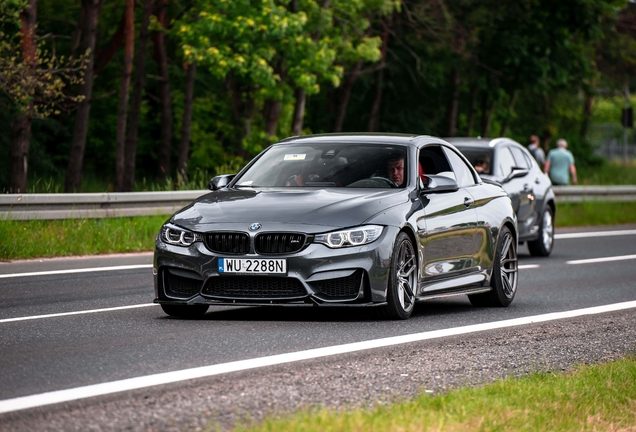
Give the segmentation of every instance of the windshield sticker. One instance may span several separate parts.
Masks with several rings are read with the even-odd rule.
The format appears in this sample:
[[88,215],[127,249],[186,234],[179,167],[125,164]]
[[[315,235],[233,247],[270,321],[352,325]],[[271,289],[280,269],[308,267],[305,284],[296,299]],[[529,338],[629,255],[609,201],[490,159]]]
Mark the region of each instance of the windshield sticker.
[[284,156],[284,160],[287,161],[294,161],[305,160],[306,156],[306,154],[285,154]]
[[240,183],[239,185],[242,186],[249,186],[253,184],[253,180],[248,180],[250,181],[245,181]]

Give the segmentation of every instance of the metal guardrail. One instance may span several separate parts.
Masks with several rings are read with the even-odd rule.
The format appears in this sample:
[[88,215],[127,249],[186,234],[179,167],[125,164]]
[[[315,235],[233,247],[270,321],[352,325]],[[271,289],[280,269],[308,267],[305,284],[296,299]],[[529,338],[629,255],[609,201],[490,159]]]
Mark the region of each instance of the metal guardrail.
[[[207,190],[196,190],[192,191],[144,192],[122,193],[90,193],[68,194],[10,194],[0,195],[0,220],[45,220],[87,218],[99,218],[162,215],[170,215],[200,196],[210,191]],[[636,201],[636,186],[554,186],[557,202],[607,201]]]
[[628,185],[624,186],[552,186],[556,197],[557,203],[562,202],[604,201],[609,202],[632,201],[636,201],[636,186]]
[[33,220],[37,219],[45,220],[85,218],[103,218],[160,215],[167,215],[171,214],[200,196],[210,191],[206,190],[196,190],[194,191],[139,192],[125,193],[89,193],[67,194],[10,194],[0,195],[0,220]]

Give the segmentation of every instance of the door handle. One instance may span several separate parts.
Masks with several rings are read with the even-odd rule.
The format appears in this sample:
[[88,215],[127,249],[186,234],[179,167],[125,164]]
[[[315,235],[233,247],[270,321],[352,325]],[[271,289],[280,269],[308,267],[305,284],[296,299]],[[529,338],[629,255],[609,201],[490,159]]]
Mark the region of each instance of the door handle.
[[469,197],[465,197],[464,200],[464,204],[466,207],[470,207],[474,202],[474,200],[473,199]]

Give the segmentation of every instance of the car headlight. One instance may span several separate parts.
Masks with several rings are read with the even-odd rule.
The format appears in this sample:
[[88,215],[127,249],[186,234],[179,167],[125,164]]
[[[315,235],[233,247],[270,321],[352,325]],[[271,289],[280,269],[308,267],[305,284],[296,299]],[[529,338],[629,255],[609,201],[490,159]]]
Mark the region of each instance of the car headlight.
[[331,248],[336,248],[358,246],[370,243],[379,238],[383,231],[383,226],[367,225],[359,227],[322,234],[315,235],[314,242],[323,244]]
[[203,240],[203,235],[171,225],[164,225],[161,230],[160,236],[162,241],[173,245],[184,246],[189,246],[195,242]]

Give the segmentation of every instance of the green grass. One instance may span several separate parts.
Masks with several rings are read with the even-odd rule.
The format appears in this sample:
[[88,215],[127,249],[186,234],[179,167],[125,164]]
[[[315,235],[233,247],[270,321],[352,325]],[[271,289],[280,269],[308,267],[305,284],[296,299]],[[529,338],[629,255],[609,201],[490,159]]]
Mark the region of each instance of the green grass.
[[627,162],[617,161],[610,161],[594,167],[588,167],[584,166],[577,168],[577,172],[579,181],[579,185],[636,185],[636,161]]
[[467,388],[436,396],[422,395],[414,400],[383,406],[370,410],[358,409],[341,412],[323,409],[310,409],[301,411],[292,416],[279,418],[271,417],[257,425],[239,425],[234,430],[238,432],[328,431],[333,432],[401,431],[408,432],[439,431],[604,431],[636,431],[636,358],[628,358],[608,364],[578,367],[573,373],[563,374],[539,373],[520,379],[506,379],[478,388]]
[[600,225],[610,225],[636,223],[636,202],[608,202],[588,201],[590,202],[572,203],[561,203],[557,204],[557,208],[555,221],[557,227],[595,226]]
[[8,220],[0,222],[0,260],[27,259],[32,258],[77,255],[87,255],[128,252],[147,251],[152,250],[155,238],[160,228],[168,216],[150,216],[123,218],[58,220],[50,221],[16,221]]

